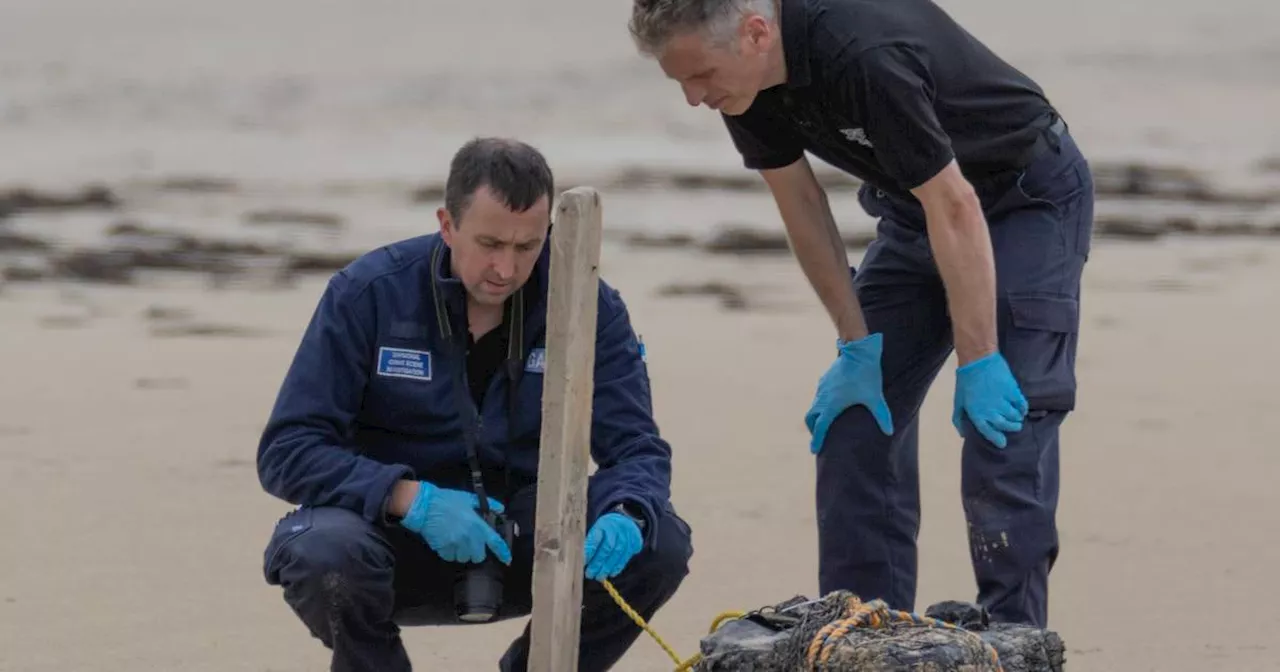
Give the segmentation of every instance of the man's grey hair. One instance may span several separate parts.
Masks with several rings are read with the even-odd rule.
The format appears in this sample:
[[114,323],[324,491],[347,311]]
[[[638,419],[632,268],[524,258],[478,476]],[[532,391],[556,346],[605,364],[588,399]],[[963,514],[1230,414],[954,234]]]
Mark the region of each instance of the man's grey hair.
[[633,0],[633,11],[628,27],[634,41],[641,52],[651,56],[661,53],[667,41],[675,36],[692,32],[699,32],[715,46],[723,46],[730,43],[739,27],[741,19],[749,13],[755,13],[771,21],[775,19],[775,0]]

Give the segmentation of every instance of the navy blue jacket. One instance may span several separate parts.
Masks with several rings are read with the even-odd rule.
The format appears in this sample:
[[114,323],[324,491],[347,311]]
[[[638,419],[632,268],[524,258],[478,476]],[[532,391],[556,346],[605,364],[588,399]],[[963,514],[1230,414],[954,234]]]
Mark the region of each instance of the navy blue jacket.
[[[259,443],[257,462],[260,481],[266,492],[296,505],[346,507],[372,522],[381,522],[392,486],[401,478],[419,478],[467,467],[465,430],[475,429],[480,462],[486,471],[506,469],[516,482],[536,483],[541,424],[549,245],[545,245],[526,289],[530,299],[523,323],[526,360],[513,403],[508,397],[510,379],[503,366],[493,378],[478,410],[467,388],[465,351],[451,347],[441,330],[466,337],[465,288],[448,273],[449,250],[438,233],[397,242],[367,253],[332,276],[304,333]],[[645,515],[647,542],[670,498],[671,448],[660,436],[652,412],[647,369],[625,305],[618,293],[602,280],[599,285],[592,424],[590,449],[597,468],[588,487],[588,524],[618,504],[631,503]],[[433,282],[446,311],[436,314]],[[433,272],[432,253],[437,253],[438,268]]]

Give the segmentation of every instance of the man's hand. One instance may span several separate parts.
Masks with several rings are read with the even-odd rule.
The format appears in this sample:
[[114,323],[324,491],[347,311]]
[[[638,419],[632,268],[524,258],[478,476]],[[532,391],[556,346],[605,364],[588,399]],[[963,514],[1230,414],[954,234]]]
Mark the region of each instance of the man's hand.
[[962,421],[966,414],[977,430],[995,446],[1002,448],[1008,443],[1003,433],[1020,431],[1027,408],[1027,403],[1003,356],[998,352],[998,335],[996,323],[996,276],[990,235],[978,197],[953,160],[934,177],[913,191],[925,209],[929,240],[946,290],[953,326],[955,346],[959,363],[953,407],[953,423],[963,436]]
[[[430,547],[446,561],[480,563],[486,559],[486,548],[505,564],[511,564],[511,553],[506,543],[493,527],[478,515],[479,499],[475,494],[458,490],[444,489],[422,481],[400,525],[422,536]],[[505,511],[503,505],[490,497],[488,503],[490,509],[497,513]]]
[[1028,410],[1028,404],[1003,356],[997,352],[960,367],[956,373],[956,387],[952,422],[963,438],[962,415],[967,415],[974,426],[985,438],[998,448],[1003,448],[1008,444],[1004,432],[1021,432],[1023,419]]
[[892,418],[883,396],[880,363],[883,335],[868,333],[852,281],[845,245],[832,216],[826,196],[806,159],[802,158],[789,166],[761,172],[773,195],[783,221],[793,253],[810,284],[826,309],[837,330],[839,355],[819,381],[817,393],[805,421],[812,434],[810,450],[816,455],[821,449],[830,425],[839,414],[852,405],[861,404],[870,409],[883,433],[892,434]]
[[643,548],[643,537],[637,524],[628,516],[615,512],[610,512],[600,517],[587,533],[584,546],[584,563],[586,567],[586,578],[593,580],[602,580],[612,578],[620,573],[635,554]]
[[884,397],[881,368],[882,334],[876,333],[854,342],[838,341],[839,354],[835,361],[819,381],[817,393],[804,421],[812,434],[810,452],[817,455],[821,450],[831,424],[844,410],[854,405],[862,405],[868,408],[883,433],[893,435],[892,417]]

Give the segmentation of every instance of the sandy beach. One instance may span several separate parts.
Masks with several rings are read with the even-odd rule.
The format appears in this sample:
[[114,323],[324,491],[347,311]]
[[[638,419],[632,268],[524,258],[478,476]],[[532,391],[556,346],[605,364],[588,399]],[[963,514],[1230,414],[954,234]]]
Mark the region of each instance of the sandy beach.
[[[586,183],[602,190],[607,234],[602,276],[621,290],[647,346],[658,422],[675,449],[674,502],[695,530],[692,574],[653,625],[685,657],[718,612],[766,605],[817,590],[812,461],[803,420],[835,334],[785,247],[775,209],[757,178],[740,170],[717,118],[689,107],[625,39],[626,2],[377,3],[156,0],[6,0],[0,8],[0,326],[0,672],[212,671],[287,672],[327,669],[327,655],[262,577],[262,547],[285,505],[262,492],[253,469],[257,436],[327,275],[363,250],[433,229],[447,158],[467,136],[501,132],[537,143],[550,157],[563,189]],[[1085,277],[1077,411],[1064,428],[1060,520],[1063,551],[1052,578],[1051,624],[1068,642],[1068,670],[1280,670],[1280,600],[1276,437],[1280,258],[1280,4],[1265,1],[1074,3],[983,1],[942,3],[991,45],[1045,84],[1099,173],[1098,233]],[[950,423],[953,365],[940,375],[922,413],[921,608],[940,600],[974,597],[959,496],[960,443]],[[523,621],[404,633],[417,670],[490,670]],[[847,180],[824,173],[855,264],[872,227]],[[654,642],[642,636],[619,670],[670,671],[672,663]]]
[[[259,491],[252,467],[257,433],[322,282],[316,278],[289,290],[210,292],[197,282],[157,278],[135,288],[17,286],[0,298],[4,385],[0,387],[4,543],[0,560],[0,670],[28,672],[125,669],[298,671],[324,669],[326,657],[260,575],[262,545],[283,505]],[[1266,328],[1246,328],[1244,322],[1274,314],[1280,245],[1253,241],[1169,241],[1161,243],[1099,243],[1087,275],[1080,363],[1081,406],[1064,433],[1061,523],[1064,552],[1053,580],[1052,621],[1070,646],[1070,670],[1275,669],[1277,616],[1265,607],[1280,596],[1273,572],[1280,555],[1272,530],[1280,497],[1270,483],[1280,464],[1270,440],[1280,429],[1274,406],[1274,372],[1280,361]],[[713,615],[727,609],[758,606],[815,590],[811,460],[801,419],[828,354],[829,328],[788,258],[719,258],[683,251],[640,251],[609,245],[602,273],[620,288],[648,345],[658,420],[675,448],[675,502],[695,528],[696,553],[690,579],[654,624],[682,655],[690,655]],[[944,371],[922,414],[923,497],[921,607],[937,599],[968,599],[972,593],[958,493],[959,444],[948,421],[952,378]],[[421,669],[489,669],[520,623],[477,628],[408,631],[406,640]],[[724,309],[713,297],[662,297],[664,284],[738,284],[751,294],[744,309]],[[670,670],[661,648],[642,638],[620,670]],[[650,270],[655,264],[674,270],[659,279]],[[717,333],[712,349],[694,342]]]

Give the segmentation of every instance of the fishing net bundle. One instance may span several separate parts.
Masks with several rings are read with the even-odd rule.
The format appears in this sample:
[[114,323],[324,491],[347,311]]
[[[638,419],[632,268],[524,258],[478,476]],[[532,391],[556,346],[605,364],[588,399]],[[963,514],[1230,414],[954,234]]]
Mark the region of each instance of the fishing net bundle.
[[798,597],[727,622],[702,640],[699,660],[691,669],[700,672],[1063,672],[1066,652],[1061,638],[1052,631],[1021,625],[990,622],[984,609],[971,603],[951,601],[934,604],[922,615],[888,609],[882,601],[863,602],[850,592],[836,591],[817,601]]

